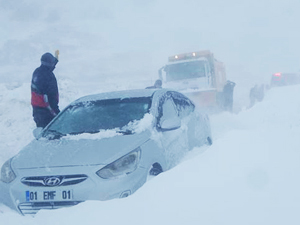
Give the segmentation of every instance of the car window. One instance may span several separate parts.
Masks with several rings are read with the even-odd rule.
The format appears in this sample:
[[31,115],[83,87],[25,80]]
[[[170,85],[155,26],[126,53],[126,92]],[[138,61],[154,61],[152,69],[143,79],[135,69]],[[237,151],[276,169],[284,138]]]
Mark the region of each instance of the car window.
[[148,113],[151,106],[152,99],[149,97],[144,97],[142,98],[135,98],[113,99],[94,101],[83,102],[78,104],[69,106],[49,127],[48,130],[54,130],[62,134],[68,134],[91,133],[99,132],[100,130],[115,129],[121,129],[130,122],[137,121],[142,119],[146,113]]
[[164,103],[162,109],[162,117],[161,117],[163,120],[167,118],[173,118],[178,116],[178,114],[175,108],[175,107],[174,103],[171,98],[168,98]]
[[207,61],[200,61],[196,60],[198,61],[192,61],[180,63],[172,64],[169,65],[165,68],[167,81],[172,81],[176,80],[189,79],[203,77],[205,77],[207,72]]
[[193,103],[187,97],[182,94],[178,92],[171,92],[171,94],[175,104],[180,118],[182,118],[189,115],[190,113],[194,111],[195,107]]
[[178,112],[171,96],[170,93],[168,93],[164,96],[163,96],[160,102],[159,111],[158,123],[158,127],[160,127],[159,123],[160,124],[167,119],[178,118]]

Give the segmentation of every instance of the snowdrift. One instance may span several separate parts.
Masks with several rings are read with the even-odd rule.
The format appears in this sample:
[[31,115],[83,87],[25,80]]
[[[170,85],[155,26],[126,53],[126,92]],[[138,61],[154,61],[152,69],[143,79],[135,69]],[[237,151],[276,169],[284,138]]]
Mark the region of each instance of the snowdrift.
[[[300,129],[300,98],[300,85],[269,89],[263,101],[246,110],[246,108],[237,114],[224,113],[210,116],[214,141],[213,145],[206,149],[196,148],[190,152],[182,163],[171,170],[158,176],[147,183],[133,195],[125,199],[118,199],[102,202],[90,201],[71,208],[49,211],[41,211],[34,217],[23,217],[0,204],[0,218],[1,224],[9,225],[68,224],[78,225],[83,223],[92,225],[101,223],[144,224],[244,224],[300,224],[298,213],[300,208],[300,183],[299,179],[300,171],[300,141],[299,137]],[[31,115],[29,85],[25,84],[12,86],[0,84],[0,150],[0,164],[16,153],[33,138],[31,131],[34,127]],[[73,93],[72,98],[82,93],[75,92],[67,81],[62,92]],[[62,104],[66,104],[71,100],[65,94],[62,98]]]

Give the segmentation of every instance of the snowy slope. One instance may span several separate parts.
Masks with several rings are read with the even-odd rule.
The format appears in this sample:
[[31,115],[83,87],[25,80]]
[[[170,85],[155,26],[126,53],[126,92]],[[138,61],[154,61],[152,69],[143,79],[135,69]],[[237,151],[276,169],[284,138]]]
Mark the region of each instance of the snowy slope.
[[[21,216],[0,204],[0,222],[5,225],[66,224],[78,225],[83,223],[91,225],[102,223],[123,224],[249,224],[299,224],[300,220],[298,214],[300,207],[299,181],[300,169],[300,142],[299,138],[300,128],[300,100],[294,96],[300,96],[300,85],[272,89],[267,92],[264,101],[257,104],[252,108],[236,114],[224,113],[216,115],[211,115],[211,119],[214,142],[212,146],[206,149],[196,148],[190,153],[182,163],[173,169],[151,180],[147,183],[133,195],[125,199],[119,199],[103,202],[90,201],[71,208],[51,211],[40,211],[34,218]],[[0,162],[4,162],[7,158],[16,153],[21,146],[29,141],[32,137],[29,131],[34,127],[30,115],[30,108],[27,104],[26,96],[28,91],[25,84],[13,89],[6,86],[1,89],[0,95],[6,106],[6,111],[1,111],[0,117],[1,136],[1,151]],[[72,93],[72,86],[66,85],[65,91]],[[17,95],[22,100],[15,100]],[[14,100],[14,105],[7,104]]]

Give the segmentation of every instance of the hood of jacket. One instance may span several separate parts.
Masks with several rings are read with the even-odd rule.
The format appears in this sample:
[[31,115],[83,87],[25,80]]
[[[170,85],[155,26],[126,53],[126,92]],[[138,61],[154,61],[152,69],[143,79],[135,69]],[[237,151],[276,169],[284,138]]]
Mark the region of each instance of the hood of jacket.
[[41,65],[43,65],[50,69],[52,71],[54,70],[57,63],[58,63],[58,59],[54,57],[51,53],[47,52],[48,53],[43,54],[41,58]]

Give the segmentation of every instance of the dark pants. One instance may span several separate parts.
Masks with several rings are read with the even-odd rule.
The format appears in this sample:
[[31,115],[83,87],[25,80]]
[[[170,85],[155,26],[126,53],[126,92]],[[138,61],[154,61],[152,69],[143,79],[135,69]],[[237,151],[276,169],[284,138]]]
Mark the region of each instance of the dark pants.
[[53,116],[47,108],[33,107],[33,117],[37,127],[40,127],[45,128],[51,121],[55,116]]

